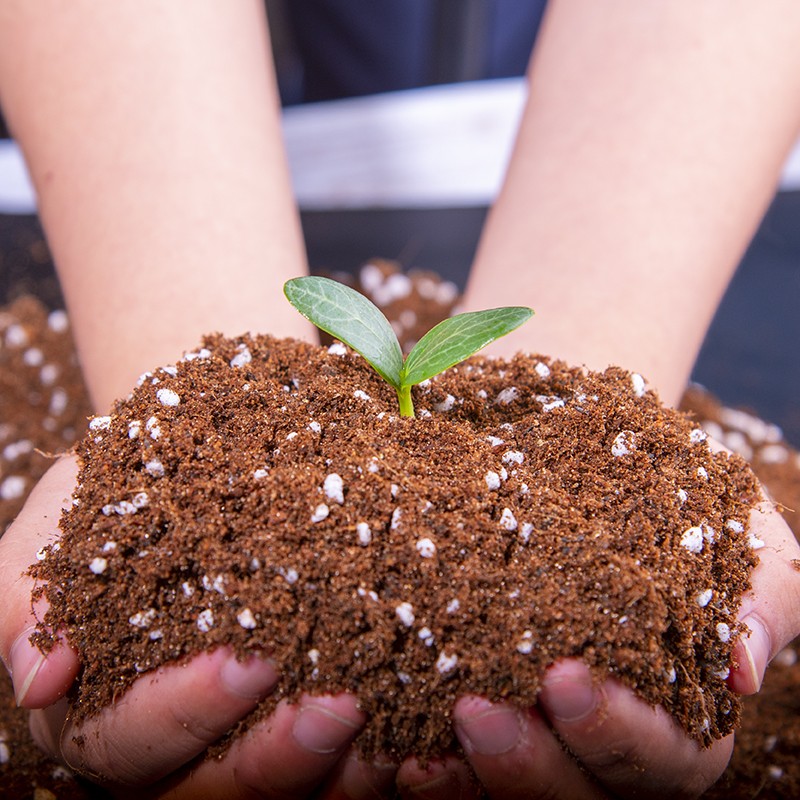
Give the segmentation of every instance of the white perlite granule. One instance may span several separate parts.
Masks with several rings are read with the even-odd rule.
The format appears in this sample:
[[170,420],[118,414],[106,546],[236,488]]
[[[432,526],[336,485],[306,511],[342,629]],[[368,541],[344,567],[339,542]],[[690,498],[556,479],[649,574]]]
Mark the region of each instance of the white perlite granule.
[[151,438],[155,440],[161,437],[161,430],[158,419],[154,416],[152,416],[145,422],[145,427],[149,434]]
[[359,522],[356,526],[356,531],[358,539],[360,545],[365,546],[369,545],[372,540],[372,534],[370,526],[365,522]]
[[211,609],[206,609],[198,615],[197,622],[197,626],[200,631],[204,633],[210,631],[214,626],[214,616]]
[[431,630],[427,627],[422,627],[418,632],[418,637],[428,648],[434,644],[435,638]]
[[89,567],[90,571],[96,575],[102,574],[106,571],[108,564],[107,559],[100,557],[96,557],[90,562]]
[[181,402],[180,397],[175,391],[167,388],[164,388],[157,390],[156,395],[158,402],[165,406],[170,407],[178,406]]
[[12,475],[4,479],[0,485],[0,499],[5,500],[13,500],[21,498],[24,494],[26,486],[26,482],[24,478],[20,476]]
[[633,449],[635,449],[635,434],[631,431],[621,431],[615,438],[611,448],[612,455],[616,457],[621,457],[630,454]]
[[413,625],[415,618],[412,605],[407,602],[402,602],[395,607],[395,612],[397,617],[404,626],[409,627]]
[[485,480],[487,487],[491,490],[496,490],[500,488],[501,482],[500,475],[496,472],[492,471],[488,471],[485,475]]
[[340,504],[344,504],[343,486],[344,488],[343,480],[338,473],[331,473],[324,478],[323,489],[325,495],[328,499]]
[[441,674],[446,674],[452,671],[456,666],[458,662],[458,658],[456,654],[450,655],[442,651],[437,659],[436,666],[437,671]]
[[56,333],[64,333],[69,326],[68,316],[64,310],[56,309],[48,314],[47,324],[50,329],[51,330]]
[[91,419],[89,423],[89,429],[94,432],[105,430],[109,428],[111,424],[111,416],[99,416]]
[[517,521],[512,511],[507,507],[502,510],[500,521],[500,527],[508,531],[514,531],[517,529],[518,525]]
[[434,410],[438,412],[445,412],[451,410],[454,406],[456,401],[454,396],[448,393],[443,401],[438,403],[434,403],[433,406]]
[[256,629],[257,623],[253,614],[249,608],[244,608],[237,616],[237,623],[243,628],[249,630]]
[[417,541],[416,545],[416,549],[420,556],[424,558],[432,558],[436,553],[437,548],[434,542],[429,537],[424,537]]
[[691,430],[689,437],[690,443],[695,444],[700,443],[706,440],[707,436],[706,432],[699,428]]
[[500,405],[507,405],[514,401],[518,396],[518,389],[512,386],[504,389],[499,392],[494,401],[495,404]]
[[129,617],[129,624],[135,627],[142,628],[149,628],[157,613],[155,609],[148,609],[150,610],[137,612]]
[[635,396],[642,397],[646,390],[646,384],[644,379],[639,373],[631,373],[631,380],[632,386]]
[[236,368],[240,368],[249,364],[252,360],[252,355],[248,347],[241,343],[237,348],[237,355],[232,358],[230,362],[230,366]]
[[685,531],[681,537],[681,545],[687,549],[691,553],[698,554],[702,552],[704,540],[703,531],[700,526],[693,526]]
[[165,473],[164,467],[161,461],[157,459],[153,459],[145,462],[145,471],[150,475],[154,477],[162,477]]
[[520,531],[520,535],[523,541],[527,543],[534,528],[533,524],[529,522],[523,522]]
[[531,630],[524,630],[516,646],[517,651],[524,655],[527,655],[531,653],[533,649],[533,635]]
[[696,595],[696,601],[698,606],[702,607],[706,607],[711,600],[713,595],[712,589],[707,589],[700,592]]

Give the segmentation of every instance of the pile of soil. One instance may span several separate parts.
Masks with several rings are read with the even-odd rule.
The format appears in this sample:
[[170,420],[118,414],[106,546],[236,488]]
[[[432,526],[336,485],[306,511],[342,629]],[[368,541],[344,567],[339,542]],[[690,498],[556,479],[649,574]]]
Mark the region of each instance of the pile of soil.
[[328,349],[292,341],[245,335],[235,340],[215,336],[174,365],[143,376],[137,389],[108,416],[93,418],[78,451],[82,465],[73,506],[61,519],[62,537],[33,570],[50,604],[39,641],[47,645],[47,629],[62,630],[84,663],[73,705],[77,718],[94,713],[121,695],[141,673],[227,642],[242,656],[269,651],[283,668],[281,680],[265,711],[283,696],[344,690],[356,693],[370,720],[358,741],[365,755],[432,758],[456,746],[448,713],[458,696],[469,693],[534,705],[545,668],[560,657],[580,656],[601,675],[615,674],[651,704],[665,706],[689,734],[705,744],[730,732],[739,720],[739,700],[726,686],[739,602],[756,559],[746,521],[759,496],[755,480],[742,458],[710,453],[703,431],[645,391],[641,378],[615,368],[598,375],[541,357],[519,356],[509,361],[473,358],[415,391],[416,420],[396,416],[394,393],[361,358],[337,344]]
[[[744,720],[742,729],[737,735],[737,747],[731,765],[719,785],[710,791],[713,797],[752,797],[757,793],[761,797],[788,797],[797,795],[799,773],[797,756],[800,749],[800,729],[796,707],[791,705],[793,694],[791,687],[796,684],[800,671],[796,663],[796,651],[794,647],[785,650],[770,670],[764,688],[758,698],[745,700]],[[33,796],[33,790],[35,786],[41,797],[92,797],[103,796],[97,789],[87,787],[76,781],[69,779],[68,773],[42,757],[36,751],[25,731],[25,715],[13,707],[13,698],[10,691],[10,684],[0,685],[4,708],[0,708],[0,732],[2,740],[0,748],[0,780],[2,780],[5,793],[0,796],[19,797]],[[767,484],[774,496],[792,508],[800,508],[800,471],[798,467],[797,454],[778,438],[775,442],[775,435],[771,428],[763,423],[758,427],[759,419],[738,417],[731,413],[725,414],[731,410],[721,408],[713,399],[694,389],[686,395],[685,406],[697,412],[696,417],[705,422],[724,426],[724,432],[733,434],[732,440],[736,438],[737,426],[745,430],[739,430],[741,441],[752,450],[750,454],[757,469],[771,466],[774,485],[767,479]],[[535,434],[533,428],[524,431],[520,430],[520,423],[515,421],[511,422],[514,427],[513,436],[509,436],[508,429],[503,429],[503,434],[491,433],[504,440],[504,444],[492,447],[493,441],[479,444],[478,453],[465,460],[464,470],[471,466],[477,469],[484,456],[493,457],[499,462],[493,472],[500,476],[504,467],[509,477],[501,483],[500,489],[495,491],[500,493],[496,499],[504,503],[510,502],[502,507],[509,507],[517,522],[517,532],[503,530],[507,541],[511,539],[515,542],[514,546],[519,553],[525,554],[525,550],[521,545],[520,520],[526,510],[524,504],[511,507],[510,501],[521,503],[521,498],[514,496],[515,492],[511,487],[519,487],[522,480],[519,476],[522,468],[532,469],[530,461],[519,464],[512,460],[510,465],[502,461],[502,455],[508,450],[519,449],[535,435],[542,439],[541,423],[549,424],[554,412],[565,413],[563,409],[552,408],[550,412],[543,412],[544,405],[539,401],[538,417],[540,418],[540,431]],[[33,414],[25,401],[26,394],[30,392],[35,395],[41,391],[39,371],[28,366],[23,362],[18,372],[21,384],[28,380],[28,388],[17,391],[8,391],[7,385],[3,385],[3,426],[0,432],[4,449],[9,444],[13,444],[23,438],[19,433],[24,425],[31,424],[31,440],[36,447],[53,452],[59,449],[58,444],[51,441],[47,443],[42,441],[54,436],[59,437],[65,434],[67,440],[70,424],[65,424],[63,431],[57,430],[57,426],[50,424],[51,430],[47,432],[37,421],[37,413],[39,422],[47,416],[45,409],[47,404],[36,406]],[[49,363],[56,360],[50,351],[55,352],[61,345],[50,338],[47,332],[47,314],[40,309],[36,310],[34,303],[29,303],[24,308],[6,309],[0,320],[3,336],[6,329],[11,325],[17,324],[22,326],[28,334],[28,342],[24,347],[16,345],[0,348],[0,361],[2,361],[3,375],[7,374],[6,366],[12,358],[19,360],[23,352],[29,347],[38,347],[44,352],[45,362]],[[329,519],[334,519],[336,514],[341,524],[343,517],[350,519],[350,523],[345,520],[345,524],[355,524],[344,537],[350,536],[350,541],[345,541],[344,548],[346,557],[364,558],[370,549],[378,549],[373,546],[378,543],[378,537],[370,527],[372,539],[368,545],[362,544],[359,535],[359,530],[363,532],[363,527],[358,529],[358,522],[363,521],[355,518],[358,516],[355,501],[358,490],[354,488],[358,480],[366,474],[368,480],[377,482],[376,474],[364,469],[362,463],[362,473],[357,478],[355,473],[344,483],[343,494],[346,498],[346,502],[340,505],[336,500],[324,503],[329,507]],[[466,563],[465,559],[454,556],[449,544],[438,547],[434,559],[425,559],[416,548],[416,541],[410,553],[402,553],[405,560],[409,563],[409,554],[416,571],[415,576],[425,578],[431,573],[442,569],[444,564],[452,574],[458,574],[458,569],[465,573],[475,565]],[[401,507],[402,503],[410,503],[413,498],[413,489],[403,483],[409,472],[409,468],[404,461],[401,466],[400,480],[392,480],[388,485],[388,495],[392,495],[392,484],[396,486],[395,492],[398,496],[388,501],[380,515],[385,524],[389,512],[388,523],[389,531],[385,534],[388,541],[382,542],[379,546],[384,549],[393,547],[395,534],[391,529],[391,515],[396,507]],[[362,601],[361,610],[366,611],[371,625],[378,617],[378,622],[375,626],[376,630],[383,628],[394,626],[395,636],[406,642],[414,637],[408,635],[412,631],[407,631],[401,621],[396,615],[396,610],[387,607],[388,598],[380,597],[383,613],[379,613],[375,608],[370,609],[366,604],[369,591],[366,586],[361,586],[367,594],[361,597],[356,586],[356,595]],[[621,579],[617,574],[617,585],[612,587],[618,599],[622,598],[623,602],[635,597],[639,601],[633,605],[637,610],[645,608],[648,604],[652,605],[649,587],[642,598],[636,595],[636,587],[635,574],[626,578],[623,571]],[[434,680],[428,683],[438,686],[437,690],[446,691],[448,684],[461,677],[461,671],[470,666],[473,660],[473,648],[468,648],[469,652],[465,653],[451,673],[456,672],[446,681],[445,674],[436,670],[435,660],[428,659],[429,673],[434,675]],[[447,395],[451,393],[454,398],[465,396],[459,393],[458,380],[452,385],[456,392],[446,390],[450,384],[440,386],[438,383],[429,387],[428,393],[418,403],[418,407],[423,408],[427,405],[432,408],[433,403],[448,405],[449,401]],[[9,461],[0,461],[1,480],[13,472],[19,475],[26,473],[32,478],[36,476],[41,465],[33,458],[23,469],[22,465],[13,466]],[[276,572],[272,576],[273,588],[282,592],[285,597],[294,597],[294,588],[302,580],[300,574],[293,585],[286,580],[286,573],[291,579],[292,573],[287,571],[284,564],[285,575]],[[408,304],[410,295],[416,293],[416,280],[412,278],[409,285],[413,288],[411,292],[406,292],[403,288],[403,282],[395,280],[395,289],[400,289],[391,295],[391,302],[385,305],[388,315],[393,319],[391,303],[402,303]],[[0,531],[11,520],[21,498],[9,499],[0,497]],[[371,390],[364,388],[364,384],[373,378],[365,371],[363,380],[359,378],[362,390],[373,396],[372,405],[379,404],[389,409],[394,399],[390,395],[382,395],[380,388]],[[316,477],[322,477],[321,483],[310,479],[306,484],[309,499],[315,494],[325,494],[325,478],[335,471],[332,465],[324,465],[324,470],[320,471]],[[434,412],[435,417],[444,417],[448,425],[464,425],[463,405],[455,406],[449,410]],[[454,298],[448,290],[444,290],[438,297],[430,291],[430,284],[426,284],[424,292],[427,296],[422,299],[429,304],[436,298],[437,302],[441,302],[443,307],[447,306],[446,314],[450,309]],[[331,664],[322,664],[324,651],[320,650],[319,655],[315,655],[318,665],[305,664],[299,672],[306,680],[319,682],[323,679],[318,671],[316,678],[312,677],[313,667],[322,665],[323,669],[331,669]],[[80,388],[76,388],[70,395],[69,407],[81,415],[85,413],[86,404],[85,395]],[[388,418],[391,414],[387,413],[380,424],[384,434],[394,436],[398,431],[408,427],[406,422],[401,420],[389,422]],[[419,620],[415,620],[414,628],[428,627],[435,640],[429,648],[423,641],[414,639],[414,645],[424,654],[430,650],[436,650],[436,662],[438,658],[436,632],[429,625],[425,626]],[[289,440],[283,446],[310,447],[316,451],[319,446],[308,441],[304,443],[298,441],[301,434],[307,437],[315,432],[311,429],[298,429],[298,436]],[[486,571],[486,561],[491,563],[493,558],[499,565],[508,556],[508,552],[501,552],[496,548],[480,563],[480,569]],[[208,597],[214,594],[219,596],[223,618],[230,601],[226,602],[215,588],[213,579],[209,588],[199,590]],[[115,521],[125,526],[129,525],[129,516],[113,513],[113,517],[100,514],[107,520]],[[289,381],[281,385],[280,391],[288,395],[297,394],[298,389]],[[556,365],[542,358],[540,362],[551,369],[551,375],[559,375],[563,365]],[[195,638],[207,642],[209,634],[213,636],[219,634],[217,629],[211,629],[202,636],[197,635],[201,632],[196,627],[196,622],[193,622],[196,631]],[[553,490],[551,507],[558,511],[553,518],[558,519],[560,494]],[[150,634],[154,630],[151,625],[146,641],[142,641],[143,653],[149,655],[149,642],[158,642],[158,639],[150,639]],[[334,365],[341,365],[341,361],[351,357],[322,353],[319,355],[325,360],[335,356]],[[618,372],[610,383],[616,381],[629,387],[627,375]],[[270,442],[275,446],[279,432],[279,424],[269,432]],[[411,424],[421,427],[418,423],[430,426],[439,423],[432,419],[420,419]],[[763,464],[759,464],[757,456],[759,451],[765,448],[769,448]],[[71,344],[64,350],[68,355],[57,357],[64,359],[65,363],[71,363]],[[496,407],[492,404],[491,413],[511,413],[511,409]],[[496,501],[494,514],[500,513],[493,521],[498,522],[503,518],[503,512]],[[166,410],[180,408],[184,401],[184,397],[178,407],[158,406],[158,411],[163,415]],[[386,265],[378,265],[385,278],[391,275],[391,269],[387,269]],[[372,267],[372,284],[380,286],[381,281],[376,279],[376,267]],[[487,524],[481,531],[480,536],[489,536],[491,526]],[[325,428],[326,434],[319,439],[330,437],[335,434],[335,428],[331,432],[326,424]],[[244,632],[246,636],[249,628],[243,628],[240,621],[236,620],[240,635]],[[341,551],[343,548],[341,530],[335,543]],[[360,398],[351,398],[350,409],[353,414],[359,410],[352,405]],[[347,405],[345,400],[334,395],[332,402]],[[69,333],[65,331],[61,334],[63,342],[69,343]],[[407,335],[412,339],[419,335],[410,327]],[[507,609],[513,605],[509,600],[515,599],[506,597],[503,601]],[[101,577],[103,573],[96,575],[89,568],[85,571],[94,578]],[[129,620],[125,620],[125,627],[140,630],[137,626],[130,624]],[[502,420],[507,420],[501,414],[495,421],[500,425],[504,424]],[[504,595],[505,586],[501,591],[494,594],[495,599]],[[519,472],[515,477],[511,475],[511,465]],[[629,623],[627,621],[621,625],[615,625],[619,629],[625,629]],[[690,425],[683,430],[690,434],[694,427]],[[567,526],[572,533],[571,522],[567,514]],[[110,569],[109,564],[113,560],[106,557],[106,569]],[[220,573],[206,572],[209,577],[215,577]],[[507,388],[507,379],[501,379],[503,388]],[[573,575],[572,580],[583,580],[580,575]],[[523,645],[522,650],[526,650],[525,638],[518,643]],[[434,544],[439,545],[434,536],[428,535]],[[354,570],[344,572],[353,579]],[[689,449],[689,453],[697,452],[694,444]],[[662,674],[660,684],[660,690],[663,691],[664,683]],[[778,447],[784,448],[784,457],[779,454]],[[443,518],[449,513],[445,507],[442,513]],[[659,689],[655,684],[659,683],[655,680],[653,688],[657,693]],[[517,658],[511,653],[506,653],[505,657]],[[535,406],[538,402],[529,400],[529,405]],[[373,409],[372,413],[377,417],[380,411]],[[564,489],[557,486],[558,481],[554,479],[553,487]],[[143,509],[139,509],[132,517],[141,514]],[[202,576],[198,574],[199,584],[202,587]],[[464,450],[464,442],[458,442],[459,447]],[[480,491],[486,491],[477,480]],[[528,543],[535,537],[532,533],[528,538]],[[336,380],[341,389],[341,380],[338,376]],[[289,391],[285,392],[282,386],[289,386]],[[244,616],[245,623],[249,624],[249,617]],[[301,640],[298,636],[298,650],[303,650],[299,645]],[[616,463],[624,457],[614,457]],[[219,485],[212,491],[217,491],[223,488]],[[409,565],[397,564],[398,569]],[[168,374],[156,377],[171,378]],[[46,464],[46,460],[41,457],[41,464]],[[261,571],[263,576],[265,569],[262,563]],[[506,650],[512,649],[506,641]],[[434,563],[435,557],[439,559],[438,565]],[[617,619],[625,615],[618,612]],[[399,680],[395,671],[395,684]],[[101,440],[112,430],[108,429]],[[518,402],[518,397],[508,405]],[[601,652],[598,657],[602,660],[604,656]],[[410,321],[410,316],[406,314],[406,321]],[[48,340],[42,347],[42,339]],[[453,475],[449,475],[447,479],[455,479]],[[642,513],[642,509],[636,509],[636,513]],[[512,524],[506,516],[506,524]],[[519,657],[525,654],[515,651]],[[316,525],[325,525],[323,520]],[[542,377],[537,373],[536,381]],[[536,409],[529,409],[532,413],[536,413]],[[484,475],[484,486],[488,489]],[[356,368],[365,369],[363,364]],[[502,390],[497,382],[498,392]],[[152,390],[158,387],[150,384]],[[559,525],[564,521],[563,517],[559,521]],[[564,367],[566,374],[571,372]],[[750,440],[751,435],[755,436],[754,440]],[[562,374],[560,380],[566,380]],[[489,445],[488,452],[484,444]],[[333,488],[334,481],[328,487]],[[442,558],[443,552],[448,558]],[[362,398],[359,403],[366,403]],[[515,515],[520,512],[520,519]],[[570,540],[570,547],[575,544]],[[223,583],[219,584],[220,588],[224,585],[224,578]],[[587,378],[581,374],[577,377]],[[412,509],[413,503],[407,507]],[[531,521],[524,518],[525,523]],[[551,587],[551,591],[555,591],[555,587]],[[476,494],[473,501],[480,495]],[[524,602],[517,598],[518,603]],[[430,327],[426,321],[425,327]],[[480,398],[486,406],[486,401]],[[370,509],[374,514],[376,509]],[[677,556],[684,557],[679,552]],[[610,583],[615,583],[608,577]],[[511,587],[508,592],[514,592]],[[708,639],[714,639],[711,634]],[[766,713],[761,713],[762,707]],[[334,442],[332,437],[329,444]],[[119,495],[116,502],[121,500]],[[325,586],[324,591],[330,590]],[[290,405],[284,401],[283,405]],[[730,446],[732,442],[725,442]],[[538,620],[536,620],[538,634]],[[160,388],[169,388],[167,385]],[[583,422],[580,430],[583,431]],[[492,570],[489,569],[490,578]],[[162,628],[162,641],[164,632]],[[375,450],[374,445],[369,445]],[[9,456],[14,454],[9,451]],[[367,665],[362,665],[367,670]],[[19,448],[11,448],[15,451]],[[762,480],[766,479],[762,474]],[[493,533],[497,533],[496,527]],[[99,558],[105,558],[102,554]],[[244,609],[240,605],[240,611]],[[671,674],[667,673],[667,679]],[[430,278],[425,276],[426,281]],[[95,563],[96,568],[100,565]],[[607,437],[605,443],[609,442]],[[296,396],[292,402],[296,401]],[[30,473],[25,472],[30,469]],[[626,630],[626,635],[630,632]],[[461,378],[466,379],[465,375]]]

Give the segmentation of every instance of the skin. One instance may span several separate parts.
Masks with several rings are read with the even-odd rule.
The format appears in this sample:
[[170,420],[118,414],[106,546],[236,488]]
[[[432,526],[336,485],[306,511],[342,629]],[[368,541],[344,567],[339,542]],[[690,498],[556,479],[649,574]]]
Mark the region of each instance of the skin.
[[[677,400],[712,311],[773,190],[780,166],[798,127],[800,9],[793,2],[676,4],[555,2],[547,15],[531,75],[531,95],[503,191],[488,221],[465,299],[468,309],[524,302],[537,308],[537,321],[497,344],[496,350],[542,350],[597,368],[616,362],[644,373],[667,401]],[[0,0],[0,100],[31,168],[43,220],[66,294],[86,377],[98,413],[127,392],[141,371],[173,361],[210,329],[233,335],[249,329],[310,338],[310,329],[282,298],[282,282],[305,271],[305,258],[280,139],[280,121],[261,6],[254,0],[90,3],[86,0]],[[75,482],[75,463],[64,457],[47,473],[0,544],[0,584],[7,590],[0,618],[0,652],[39,745],[121,795],[159,797],[303,797],[315,790],[325,797],[376,797],[397,786],[403,796],[470,797],[478,793],[464,765],[451,756],[424,769],[417,762],[364,764],[350,746],[364,720],[351,697],[307,698],[297,707],[282,706],[218,761],[194,761],[224,731],[271,691],[277,668],[266,656],[241,665],[222,650],[143,678],[123,700],[83,728],[87,747],[77,749],[61,698],[79,669],[76,655],[63,645],[43,659],[26,641],[34,620],[25,570],[43,544],[57,535],[57,517]],[[725,768],[732,741],[701,751],[662,714],[645,706],[612,680],[593,687],[579,662],[553,664],[538,706],[523,713],[465,697],[454,707],[454,728],[477,776],[493,798],[695,797]],[[753,633],[739,647],[730,685],[744,694],[758,690],[768,660],[800,632],[800,578],[790,564],[799,547],[778,514],[766,508],[753,514],[759,536],[767,542],[742,613]]]
[[646,376],[667,403],[677,404],[718,301],[774,193],[783,162],[800,129],[800,52],[794,44],[800,25],[800,8],[790,0],[759,7],[745,2],[661,3],[594,3],[590,0],[556,0],[549,6],[531,66],[529,99],[504,185],[488,219],[463,303],[468,310],[524,301],[536,309],[536,320],[495,346],[495,352],[508,354],[519,348],[551,354],[598,369],[619,363]]

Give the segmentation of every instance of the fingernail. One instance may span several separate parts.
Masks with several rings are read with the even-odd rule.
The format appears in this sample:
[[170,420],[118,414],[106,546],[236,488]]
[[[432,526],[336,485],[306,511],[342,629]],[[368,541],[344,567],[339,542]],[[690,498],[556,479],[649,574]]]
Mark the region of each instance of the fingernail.
[[29,641],[31,635],[35,632],[35,628],[31,627],[21,633],[14,642],[10,652],[10,669],[17,706],[22,706],[29,691],[35,679],[46,659],[46,655]]
[[771,648],[771,640],[765,627],[757,616],[747,616],[741,621],[747,626],[749,633],[743,634],[740,640],[744,656],[743,662],[737,666],[746,674],[748,686],[752,686],[755,692],[759,691],[768,662]]
[[585,676],[554,676],[543,681],[543,687],[540,693],[540,702],[549,717],[560,722],[571,723],[578,722],[586,718],[596,709],[598,702],[598,694],[592,684],[591,678],[587,671]]
[[359,725],[339,715],[330,709],[314,701],[301,701],[301,706],[294,723],[292,731],[295,740],[303,747],[312,752],[320,754],[330,754],[340,751],[352,740],[359,729]]
[[274,687],[278,680],[277,670],[272,662],[256,657],[251,658],[246,661],[240,661],[235,657],[231,657],[224,662],[220,670],[220,678],[224,686],[233,694],[243,698],[257,700],[267,695]]
[[465,714],[456,716],[455,723],[456,730],[462,745],[467,752],[493,756],[509,752],[517,746],[521,737],[521,726],[518,712],[514,709],[501,705],[495,705],[482,700],[475,700],[470,711]]

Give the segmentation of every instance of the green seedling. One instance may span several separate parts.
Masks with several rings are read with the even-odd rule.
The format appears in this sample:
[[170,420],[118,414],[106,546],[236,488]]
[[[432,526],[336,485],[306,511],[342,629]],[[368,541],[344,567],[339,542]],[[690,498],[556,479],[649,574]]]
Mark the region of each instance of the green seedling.
[[436,375],[471,356],[492,342],[516,329],[532,316],[533,311],[526,307],[507,307],[459,314],[443,321],[426,333],[404,359],[400,344],[388,320],[374,304],[360,293],[336,281],[321,277],[312,276],[290,279],[284,286],[284,293],[291,304],[317,327],[338,339],[363,356],[367,361],[397,392],[401,416],[414,417],[414,408],[411,396],[411,387]]

